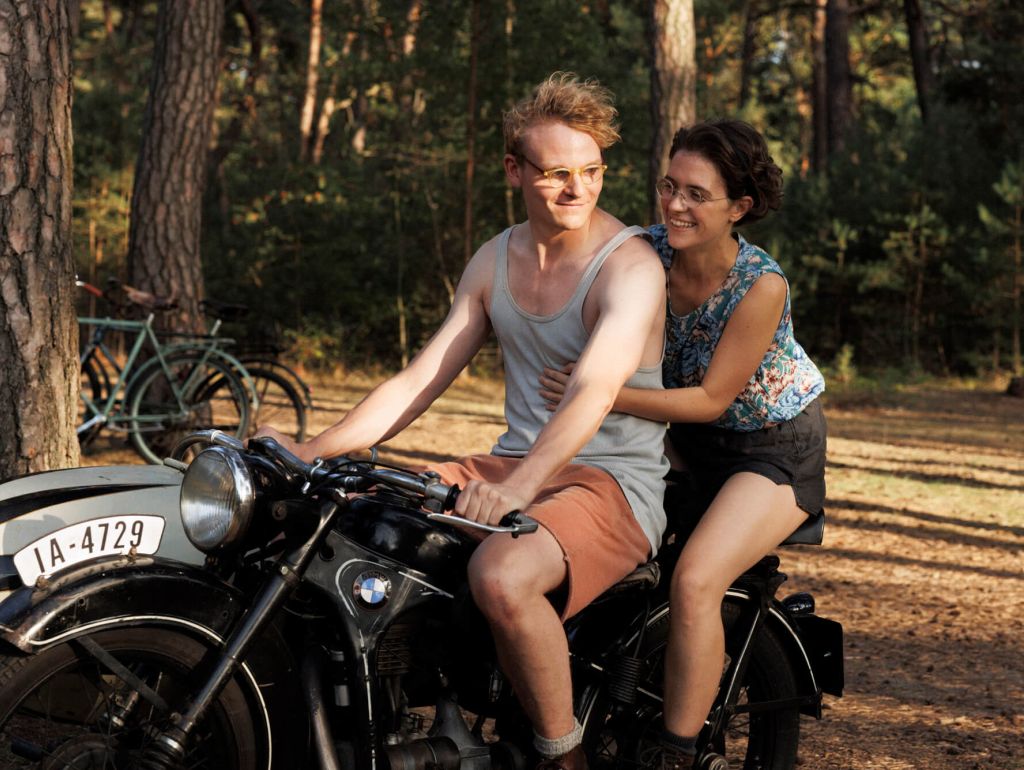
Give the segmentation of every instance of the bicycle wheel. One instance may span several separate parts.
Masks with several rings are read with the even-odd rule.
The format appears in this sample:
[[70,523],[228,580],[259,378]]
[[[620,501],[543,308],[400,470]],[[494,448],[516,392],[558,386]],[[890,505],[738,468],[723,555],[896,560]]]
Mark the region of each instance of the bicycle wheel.
[[[248,435],[253,435],[260,426],[268,425],[299,441],[304,440],[307,420],[305,405],[301,396],[287,379],[273,370],[245,367],[245,371],[252,386],[252,393],[256,398],[257,407],[250,418]],[[229,387],[226,380],[211,382],[211,388],[215,391]],[[240,378],[245,382],[245,377],[239,373]]]
[[[80,372],[80,387],[81,395],[76,425],[81,426],[95,416],[93,412],[86,403],[85,397],[89,398],[96,407],[101,408],[108,394],[109,383],[101,366],[90,356],[82,362]],[[79,444],[83,449],[97,437],[103,426],[100,421],[90,427],[78,433]]]
[[[181,709],[202,682],[202,670],[210,649],[192,638],[166,628],[123,628],[88,634],[89,638],[124,667],[116,673],[77,638],[29,657],[1,659],[0,672],[0,767],[12,770],[23,768],[127,769],[139,766],[155,735],[171,723],[174,709]],[[270,741],[266,711],[256,693],[240,678],[231,679],[191,734],[181,768],[223,768],[227,770],[256,770],[267,766]]]
[[303,399],[287,379],[274,371],[262,368],[248,368],[258,400],[258,408],[254,417],[250,422],[250,434],[263,425],[270,425],[298,441],[303,441],[306,433],[306,411]]
[[184,354],[166,360],[166,369],[158,358],[151,360],[139,370],[128,390],[128,424],[132,442],[138,452],[150,463],[159,464],[182,438],[199,430],[214,428],[240,439],[244,438],[249,424],[250,408],[247,389],[235,373],[220,360],[191,354]]
[[302,402],[307,410],[313,409],[312,389],[293,368],[271,357],[262,355],[258,356],[241,356],[241,361],[248,370],[257,369],[269,370],[281,377],[290,384],[301,397]]

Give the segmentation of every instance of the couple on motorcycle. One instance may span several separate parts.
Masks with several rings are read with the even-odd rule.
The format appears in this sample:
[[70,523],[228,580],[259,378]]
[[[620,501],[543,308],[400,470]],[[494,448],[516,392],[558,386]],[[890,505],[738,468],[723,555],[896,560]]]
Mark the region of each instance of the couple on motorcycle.
[[717,689],[725,652],[719,605],[730,582],[788,536],[823,504],[824,426],[815,398],[824,387],[820,375],[792,337],[787,283],[771,257],[732,233],[734,225],[756,220],[778,206],[782,180],[759,135],[743,123],[728,121],[683,129],[675,136],[668,175],[657,183],[666,223],[649,233],[625,225],[597,206],[606,167],[603,152],[619,139],[609,91],[568,73],[555,73],[504,116],[505,176],[522,194],[528,218],[484,244],[467,265],[446,321],[406,369],[379,386],[338,423],[306,443],[298,444],[269,427],[260,429],[306,461],[357,452],[394,436],[425,411],[469,362],[493,330],[504,352],[507,428],[490,454],[433,466],[445,482],[463,486],[455,514],[493,525],[512,510],[524,510],[542,525],[531,537],[487,536],[468,564],[473,597],[492,629],[501,665],[534,728],[534,744],[543,766],[573,769],[587,766],[574,716],[567,640],[561,623],[656,553],[665,529],[665,422],[673,421],[673,444],[699,473],[695,492],[707,509],[676,566],[672,587],[672,640],[667,654],[662,766],[693,767],[696,739]]

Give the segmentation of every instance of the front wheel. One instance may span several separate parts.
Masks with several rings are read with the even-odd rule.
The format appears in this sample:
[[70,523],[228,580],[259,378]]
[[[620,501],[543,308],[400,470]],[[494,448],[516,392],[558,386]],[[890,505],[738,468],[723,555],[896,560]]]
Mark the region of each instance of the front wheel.
[[[136,767],[158,732],[168,726],[173,711],[182,709],[204,680],[204,671],[211,656],[209,648],[191,637],[166,628],[121,628],[88,635],[49,648],[32,656],[0,659],[0,766],[8,770],[55,768],[78,770],[125,770]],[[268,767],[270,739],[266,712],[251,686],[237,677],[225,687],[190,736],[181,770],[216,768],[226,770],[255,770]]]
[[[593,767],[610,769],[649,767],[657,760],[658,738],[662,723],[662,696],[664,684],[664,657],[669,635],[669,617],[666,612],[648,627],[640,655],[642,661],[636,704],[627,706],[613,701],[603,686],[583,692],[580,707],[580,718],[585,727],[584,740]],[[710,749],[726,759],[730,770],[791,770],[795,767],[799,736],[799,711],[796,705],[773,710],[738,713],[732,717],[720,735],[712,736]],[[764,625],[755,640],[737,705],[741,707],[769,701],[795,699],[798,688],[784,647],[771,626]],[[727,642],[740,617],[740,608],[732,602],[725,602],[722,610]]]

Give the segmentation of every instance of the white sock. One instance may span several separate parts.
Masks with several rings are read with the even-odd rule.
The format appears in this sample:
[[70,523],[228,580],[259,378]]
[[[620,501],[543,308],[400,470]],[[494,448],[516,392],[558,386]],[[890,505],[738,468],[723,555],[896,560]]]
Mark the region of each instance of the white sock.
[[564,755],[580,744],[583,736],[583,729],[578,720],[574,720],[574,727],[572,731],[561,737],[553,739],[546,738],[534,731],[534,747],[542,757],[550,759]]

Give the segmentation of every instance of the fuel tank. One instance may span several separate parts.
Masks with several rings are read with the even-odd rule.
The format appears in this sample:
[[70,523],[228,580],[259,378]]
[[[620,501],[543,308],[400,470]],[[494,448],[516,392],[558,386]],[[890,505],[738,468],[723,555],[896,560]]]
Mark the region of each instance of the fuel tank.
[[428,520],[422,510],[410,507],[401,500],[382,495],[368,495],[354,500],[337,520],[336,528],[340,533],[367,549],[430,576],[432,582],[445,589],[452,590],[465,583],[467,562],[478,542],[456,528]]

